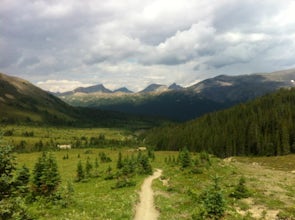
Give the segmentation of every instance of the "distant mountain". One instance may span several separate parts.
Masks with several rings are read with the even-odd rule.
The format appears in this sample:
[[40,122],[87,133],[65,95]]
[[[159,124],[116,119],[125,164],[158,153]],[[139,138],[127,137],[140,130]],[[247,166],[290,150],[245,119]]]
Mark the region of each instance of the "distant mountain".
[[124,93],[130,93],[128,94],[134,93],[132,91],[125,87],[124,87],[117,89],[112,92],[115,93],[119,93],[117,92]]
[[[153,118],[145,118],[141,116],[133,116],[122,113],[87,108],[75,107],[69,105],[53,95],[35,86],[29,82],[20,78],[10,76],[0,73],[0,124],[11,124],[15,123],[20,124],[33,124],[44,125],[48,124],[55,125],[80,126],[96,126],[119,127],[140,128],[153,126],[163,122],[162,120],[157,121]],[[102,86],[96,86],[86,90],[75,90],[85,92],[103,90]]]
[[72,91],[69,91],[61,93],[57,93],[54,95],[61,96],[66,96],[73,95],[77,93],[83,93],[87,94],[94,93],[112,93],[112,91],[106,88],[105,88],[103,84],[99,84],[97,85],[86,87],[81,87],[77,88]]
[[118,95],[114,96],[111,92],[100,95],[88,94],[81,96],[75,96],[71,95],[60,97],[69,104],[76,106],[84,106],[109,110],[119,111],[136,114],[159,116],[181,121],[193,119],[209,112],[226,108],[239,103],[248,101],[281,88],[295,86],[295,69],[278,72],[232,76],[222,75],[202,81],[186,88],[182,88],[174,83],[169,87],[159,84],[152,84],[143,90],[137,93]]
[[181,86],[176,84],[177,83],[175,83],[171,84],[168,88],[170,90],[180,90],[184,88],[182,87]]
[[[279,88],[286,87],[290,87],[294,86],[289,79],[283,78],[284,72],[277,72],[270,74],[258,74],[246,75],[232,76],[222,75],[209,79],[203,81],[192,86],[186,89],[192,90],[207,98],[218,102],[235,101],[239,102],[246,101],[273,91]],[[292,77],[295,78],[295,70],[288,73],[288,78]]]
[[106,88],[105,88],[103,84],[99,84],[97,85],[96,85],[88,87],[81,87],[74,90],[74,92],[89,93],[94,93],[98,92],[107,93],[112,93],[112,91]]
[[141,91],[138,93],[145,93],[160,92],[167,91],[168,89],[168,87],[164,85],[158,84],[151,84]]

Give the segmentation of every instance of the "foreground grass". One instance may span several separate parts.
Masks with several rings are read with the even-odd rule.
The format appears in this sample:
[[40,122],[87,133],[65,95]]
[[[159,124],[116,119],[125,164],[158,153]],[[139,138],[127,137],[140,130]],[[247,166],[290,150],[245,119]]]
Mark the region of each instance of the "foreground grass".
[[[212,177],[216,175],[220,177],[220,183],[227,205],[227,210],[223,219],[235,220],[244,219],[295,219],[295,184],[295,174],[290,171],[295,170],[295,154],[281,157],[255,158],[232,158],[223,160],[211,157],[211,166],[206,165],[200,166],[196,171],[190,168],[182,169],[176,165],[161,163],[163,171],[164,169],[162,180],[155,181],[154,186],[156,193],[156,205],[160,212],[160,219],[192,219],[192,214],[196,212],[200,206],[198,197],[208,186],[212,184]],[[243,175],[246,180],[246,185],[251,194],[249,198],[243,199],[235,199],[229,196]],[[168,154],[176,156],[174,152],[157,152],[157,159],[163,161]],[[282,162],[287,165],[282,167]]]
[[[243,157],[231,158],[223,160],[214,157],[210,158],[210,164],[199,165],[198,169],[187,168],[183,169],[179,165],[166,163],[168,157],[177,158],[179,152],[156,152],[156,158],[153,164],[153,168],[160,168],[164,171],[161,179],[154,181],[155,199],[156,206],[160,213],[160,219],[191,219],[199,206],[198,195],[211,185],[213,176],[219,176],[221,188],[227,204],[227,210],[223,219],[229,220],[250,219],[294,219],[295,213],[295,184],[295,175],[291,171],[295,170],[295,154],[281,157],[251,158]],[[115,149],[91,149],[74,149],[54,152],[59,168],[62,179],[61,189],[69,182],[73,184],[74,192],[71,202],[67,207],[34,204],[28,210],[40,219],[108,219],[132,219],[134,215],[134,207],[138,199],[138,192],[145,176],[134,176],[135,186],[118,189],[112,189],[117,180],[104,180],[103,176],[110,165],[114,171],[119,150]],[[77,164],[80,159],[84,163],[88,157],[93,163],[97,155],[103,151],[112,159],[112,163],[100,163],[98,169],[99,177],[89,179],[84,182],[75,182]],[[245,176],[247,188],[252,192],[249,198],[239,200],[229,197],[241,176]],[[16,155],[19,167],[25,164],[32,170],[34,164],[41,153],[24,153]],[[130,156],[135,153],[124,149],[120,149],[124,156]],[[199,154],[195,154],[192,158],[197,158]],[[70,159],[63,159],[66,154]],[[282,163],[288,164],[282,168]]]
[[[104,176],[106,171],[109,166],[115,171],[116,163],[119,150],[103,149],[73,149],[71,150],[67,150],[54,152],[59,168],[62,180],[61,188],[65,187],[69,181],[73,185],[74,191],[71,202],[67,207],[63,208],[59,205],[54,206],[42,204],[42,206],[38,203],[30,207],[30,212],[32,213],[40,219],[78,219],[132,219],[134,212],[133,208],[137,201],[138,197],[137,193],[144,178],[144,176],[135,176],[133,180],[137,183],[135,186],[118,189],[112,189],[112,186],[115,186],[116,180],[104,180]],[[98,157],[98,153],[104,151],[113,161],[109,163],[99,163],[98,173],[99,177],[95,178],[90,178],[86,181],[80,182],[75,182],[77,165],[78,161],[81,160],[84,165],[87,158],[94,162],[96,157]],[[41,153],[23,153],[21,154],[17,154],[17,162],[19,166],[26,165],[32,170],[34,164]],[[123,156],[131,155],[133,153],[123,149]],[[69,159],[63,159],[64,155],[68,155]]]

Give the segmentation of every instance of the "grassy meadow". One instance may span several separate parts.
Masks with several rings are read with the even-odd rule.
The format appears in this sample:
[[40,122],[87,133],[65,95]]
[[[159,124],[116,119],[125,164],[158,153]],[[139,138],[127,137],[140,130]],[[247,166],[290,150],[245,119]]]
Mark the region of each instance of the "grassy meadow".
[[[116,167],[119,151],[123,158],[136,157],[138,153],[133,149],[144,145],[129,131],[117,129],[95,128],[87,128],[83,129],[73,128],[7,126],[1,128],[4,144],[18,145],[24,141],[26,151],[22,152],[17,148],[15,155],[18,168],[24,164],[32,171],[42,152],[32,152],[41,140],[43,144],[41,149],[52,152],[57,162],[61,180],[59,188],[61,194],[67,192],[69,186],[73,191],[71,196],[66,200],[66,204],[61,203],[51,204],[36,202],[29,205],[29,212],[38,219],[68,219],[72,220],[85,219],[112,219],[117,220],[133,218],[140,188],[146,175],[133,175],[132,180],[135,184],[131,186],[120,188],[113,188],[117,183],[117,178],[105,180],[106,172],[118,172]],[[179,152],[167,151],[156,151],[154,160],[151,160],[152,167],[162,169],[163,173],[162,177],[154,181],[153,186],[155,193],[155,205],[160,212],[159,220],[174,219],[196,219],[201,209],[200,195],[208,190],[212,185],[214,177],[218,179],[220,189],[225,202],[226,209],[222,219],[230,220],[249,219],[295,219],[295,155],[291,155],[276,157],[236,157],[221,159],[202,153],[190,153],[190,165],[183,168],[179,163]],[[77,165],[80,160],[85,167],[87,159],[93,166],[94,177],[88,178],[80,182],[76,182],[76,175]],[[250,194],[245,198],[239,199],[231,196],[235,190],[242,176],[245,180],[245,185]],[[67,150],[58,150],[55,144],[71,144],[74,148],[78,142],[81,147]],[[103,151],[111,160],[111,162],[100,162],[99,155]],[[95,161],[98,161],[98,166],[94,167]]]
[[5,144],[14,146],[15,151],[22,152],[27,152],[47,150],[56,150],[58,144],[71,144],[73,148],[82,148],[93,147],[97,148],[128,147],[132,147],[137,146],[137,138],[130,131],[125,129],[101,128],[83,128],[61,127],[54,127],[46,126],[42,127],[38,126],[18,126],[9,125],[0,127],[3,136],[2,138]]
[[[156,192],[156,205],[161,214],[159,219],[163,220],[168,219],[200,219],[198,218],[192,218],[192,215],[199,212],[200,206],[200,201],[199,196],[205,191],[212,186],[214,177],[218,175],[221,191],[225,199],[226,209],[223,219],[229,220],[250,219],[263,219],[267,220],[274,219],[295,219],[295,162],[295,155],[288,155],[277,157],[237,157],[221,159],[210,156],[210,166],[208,163],[200,164],[195,168],[188,168],[184,169],[175,164],[162,164],[163,174],[162,178],[154,182],[154,189]],[[238,199],[230,196],[235,190],[241,177],[245,178],[246,187],[249,192],[249,197]],[[163,157],[176,156],[176,152],[157,152],[157,158]],[[199,154],[195,154],[192,158],[199,158]]]
[[[69,150],[63,150],[54,152],[54,155],[57,161],[62,181],[60,188],[65,188],[69,182],[73,186],[74,192],[69,205],[65,208],[60,207],[60,205],[44,207],[32,206],[30,211],[35,214],[40,219],[113,219],[131,219],[133,215],[133,207],[137,200],[137,192],[139,189],[141,183],[145,176],[135,176],[134,180],[137,184],[133,187],[128,187],[120,189],[111,189],[116,183],[116,179],[108,180],[104,180],[105,174],[109,166],[115,171],[116,169],[116,163],[118,156],[118,150],[104,149],[73,149]],[[97,170],[97,177],[88,179],[82,182],[75,182],[77,166],[79,159],[84,165],[88,157],[92,164],[98,156],[99,152],[104,152],[113,160],[109,163],[99,163]],[[19,166],[25,165],[32,170],[34,165],[41,153],[25,153],[17,154],[17,162]],[[122,150],[122,155],[125,156],[134,154],[126,149]],[[68,157],[68,159],[64,159],[64,155]]]

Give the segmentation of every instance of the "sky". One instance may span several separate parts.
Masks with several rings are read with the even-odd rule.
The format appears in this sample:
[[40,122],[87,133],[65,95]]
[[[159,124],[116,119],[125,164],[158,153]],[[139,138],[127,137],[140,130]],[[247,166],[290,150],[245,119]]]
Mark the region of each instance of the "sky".
[[191,85],[201,80],[222,74],[233,75],[267,72],[295,68],[295,0],[289,0],[132,0],[0,0],[0,72],[26,79],[43,89],[56,92],[68,91],[80,86],[88,86],[101,83],[110,89],[114,89],[125,86],[134,91],[138,91],[153,83],[169,85],[175,82],[183,86]]

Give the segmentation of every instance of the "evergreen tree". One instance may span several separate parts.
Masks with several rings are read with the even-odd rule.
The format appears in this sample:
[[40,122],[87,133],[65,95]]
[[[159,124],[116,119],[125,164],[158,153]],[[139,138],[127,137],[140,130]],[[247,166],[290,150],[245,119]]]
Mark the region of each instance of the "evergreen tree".
[[191,166],[192,163],[190,153],[187,148],[182,149],[179,153],[179,161],[182,168],[185,168]]
[[76,177],[76,181],[78,182],[84,179],[85,177],[83,166],[81,161],[79,160],[78,164],[77,165]]
[[13,177],[13,173],[16,169],[15,158],[12,154],[12,148],[8,146],[0,146],[0,201],[5,198],[11,196],[13,191],[13,181],[14,183]]
[[147,156],[140,153],[139,152],[137,161],[138,165],[138,173],[141,174],[146,174],[151,175],[152,173],[152,167],[150,163],[149,158]]
[[153,162],[155,159],[155,155],[154,151],[150,148],[148,148],[148,156]]
[[30,172],[28,168],[24,165],[23,165],[21,169],[18,170],[18,173],[15,182],[16,187],[18,192],[22,194],[28,193],[29,189],[28,185],[30,180]]
[[91,171],[93,167],[90,161],[89,156],[86,161],[85,170],[86,177],[91,177]]
[[10,220],[17,219],[27,220],[32,219],[28,214],[26,208],[24,201],[24,199],[20,197],[19,193],[16,192],[14,187],[16,184],[13,177],[14,175],[14,171],[16,170],[16,166],[14,157],[12,154],[12,148],[9,146],[0,146],[0,219]]
[[95,161],[95,168],[98,169],[99,165],[98,158],[96,156]]
[[122,153],[120,151],[118,154],[117,168],[118,169],[122,169],[123,167],[122,157]]
[[230,195],[230,196],[235,198],[237,199],[248,198],[250,195],[250,193],[245,184],[246,182],[245,177],[241,177],[239,180],[239,181],[234,190]]
[[216,175],[213,179],[213,185],[201,194],[200,199],[202,203],[204,210],[205,211],[200,213],[203,215],[204,219],[208,219],[207,218],[216,220],[221,219],[221,218],[224,214],[226,207],[225,200],[223,194],[219,185],[219,179]]
[[35,165],[35,167],[33,173],[33,190],[36,195],[49,196],[53,194],[57,189],[60,183],[60,176],[58,171],[58,167],[55,159],[52,154],[49,154],[45,152],[43,152],[41,157],[38,160]]

